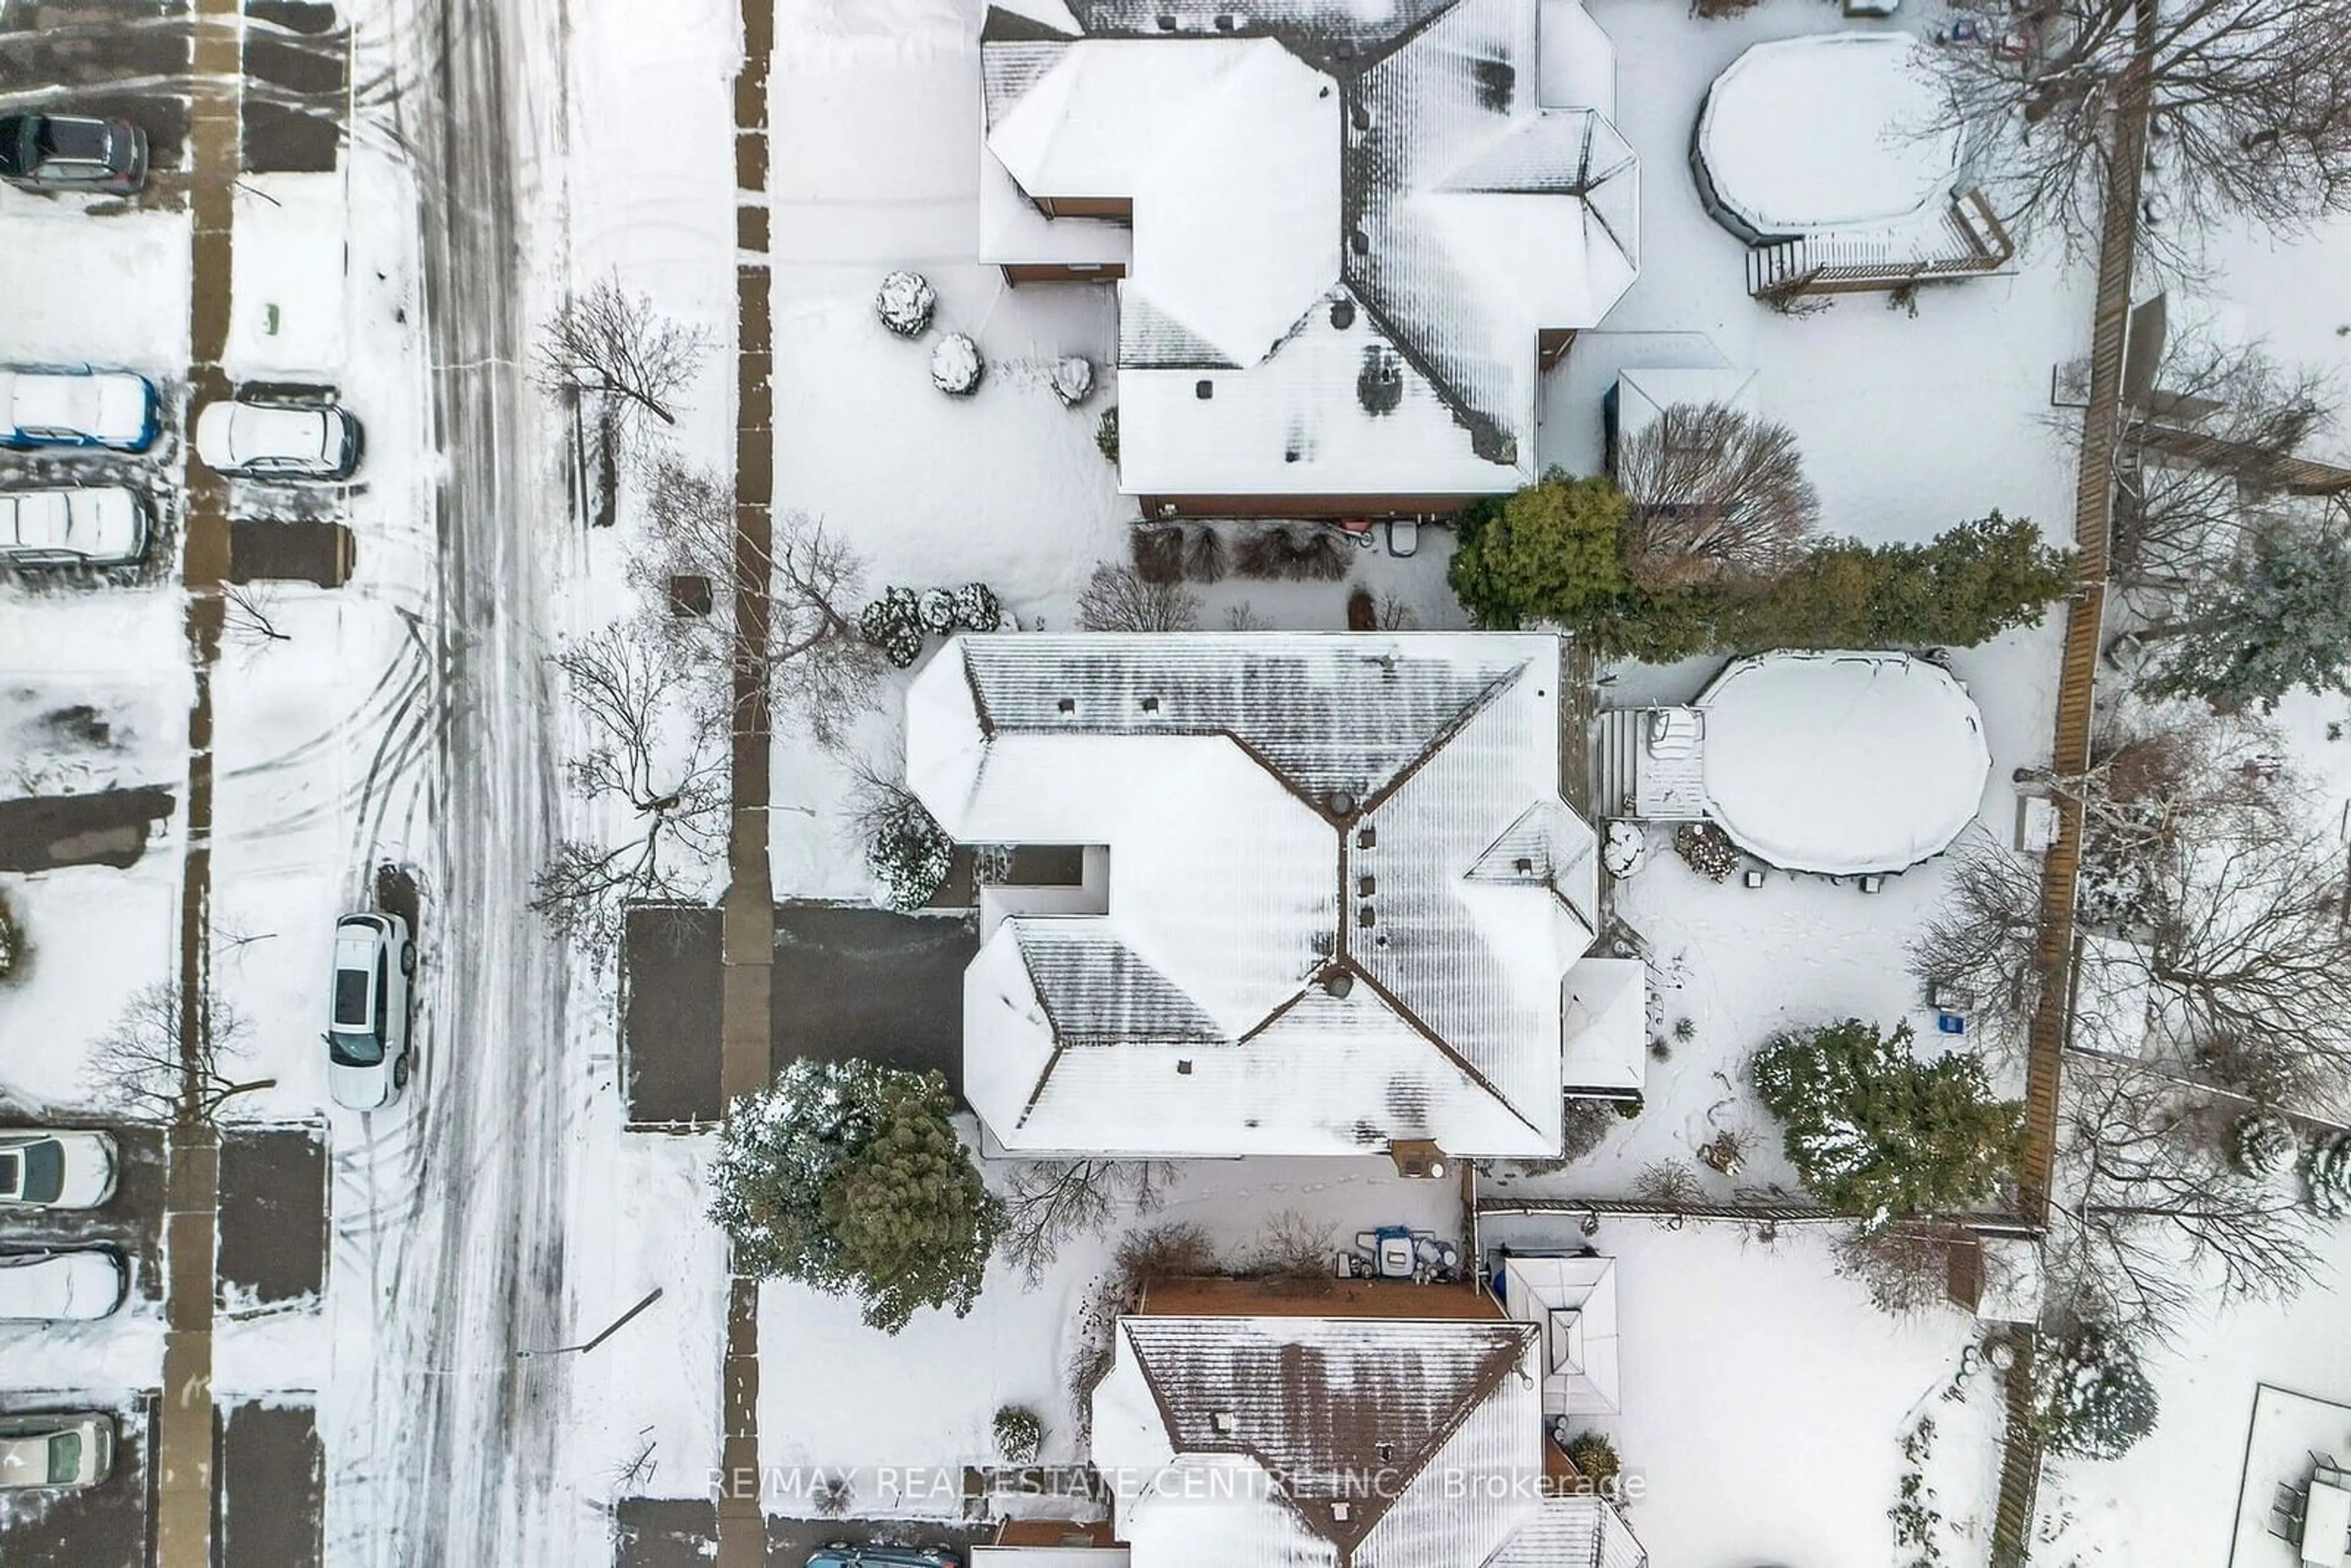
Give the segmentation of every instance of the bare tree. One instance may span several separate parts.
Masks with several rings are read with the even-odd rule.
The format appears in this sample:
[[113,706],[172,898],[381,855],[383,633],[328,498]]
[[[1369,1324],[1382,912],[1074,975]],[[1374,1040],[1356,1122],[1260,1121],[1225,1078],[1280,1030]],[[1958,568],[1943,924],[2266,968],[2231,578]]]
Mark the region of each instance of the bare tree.
[[254,645],[289,642],[293,637],[277,624],[277,605],[275,594],[257,584],[229,584],[223,590],[224,630],[232,640]]
[[[857,624],[865,570],[862,558],[819,517],[790,511],[773,517],[768,552],[737,532],[733,492],[716,473],[665,460],[655,470],[646,509],[653,547],[638,572],[665,597],[671,577],[698,576],[712,584],[713,613],[706,621],[679,615],[669,625],[686,642],[705,633],[721,644],[736,668],[764,683],[775,706],[796,716],[820,744],[833,747],[872,706],[879,689],[883,658]],[[768,597],[764,619],[748,605],[748,595],[763,588]]]
[[587,748],[566,763],[566,778],[575,794],[590,805],[622,811],[626,831],[612,842],[567,838],[535,881],[533,904],[559,933],[598,951],[609,946],[617,931],[624,900],[698,898],[726,841],[728,799],[724,712],[695,669],[642,620],[611,626],[573,642],[553,658],[583,719]]
[[1965,999],[1973,1028],[2000,1041],[2020,1042],[2030,1027],[2048,977],[2041,955],[2043,889],[2041,870],[1986,834],[1970,834],[1956,846],[1950,857],[1946,899],[1910,945],[1913,970],[1928,985]]
[[1133,569],[1106,562],[1096,567],[1078,602],[1080,627],[1090,632],[1170,632],[1197,630],[1200,607],[1198,598],[1175,582],[1148,581]]
[[2182,232],[2192,235],[2233,214],[2285,232],[2351,206],[2351,2],[2321,0],[2043,0],[2021,14],[2005,0],[1957,0],[1989,40],[2022,30],[2023,47],[1954,47],[1928,51],[1948,96],[1950,120],[2003,136],[1991,193],[2013,225],[2058,228],[2074,243],[2095,245],[2116,146],[2116,116],[2143,101],[2160,189]]
[[2188,1310],[2216,1288],[2223,1298],[2278,1300],[2293,1296],[2314,1277],[2316,1254],[2308,1212],[2285,1184],[2246,1177],[2226,1159],[2223,1128],[2241,1107],[2148,1064],[2103,1056],[2076,1056],[2065,1076],[2059,1134],[2059,1177],[2052,1206],[2053,1224],[2044,1251],[2053,1311],[2060,1320],[2106,1321],[2134,1337],[2162,1339],[2175,1332]]
[[1065,1242],[1085,1236],[1101,1235],[1123,1216],[1155,1212],[1177,1174],[1172,1162],[1081,1159],[1023,1162],[1013,1169],[1005,1197],[1008,1216],[1002,1242],[1008,1260],[1021,1270],[1031,1287],[1040,1283]]
[[593,450],[599,491],[596,522],[607,526],[614,520],[622,461],[648,417],[667,427],[676,423],[676,395],[697,371],[711,344],[711,335],[702,327],[689,327],[658,312],[648,298],[625,292],[616,277],[607,277],[583,294],[569,296],[547,322],[536,355],[535,378],[543,391],[576,407],[587,405],[593,418]]
[[1617,455],[1614,479],[1632,503],[1625,528],[1627,567],[1635,580],[1653,591],[1721,580],[1769,580],[1791,566],[1817,525],[1820,499],[1803,471],[1794,435],[1788,428],[1722,404],[1675,404],[1623,443]]
[[675,394],[693,377],[711,346],[711,334],[702,327],[688,327],[658,312],[648,298],[625,292],[615,277],[596,282],[585,294],[569,297],[547,322],[537,357],[537,380],[550,394],[571,393],[610,402],[626,420],[647,414],[667,426],[676,423]]
[[2248,522],[2262,499],[2301,487],[2296,461],[2310,444],[2332,431],[2341,390],[2331,377],[2312,368],[2283,366],[2259,346],[2224,344],[2202,332],[2177,336],[2166,348],[2147,396],[2126,410],[2119,436],[2120,453],[2111,546],[2116,580],[2135,588],[2181,588],[2228,571],[2242,552]]
[[242,1054],[247,1030],[243,1019],[225,999],[208,994],[200,998],[204,1019],[190,1030],[177,979],[145,986],[131,995],[116,1024],[94,1047],[87,1071],[96,1097],[139,1119],[183,1127],[216,1123],[222,1107],[234,1096],[274,1086],[275,1078],[239,1080],[229,1067]]
[[1837,1274],[1861,1284],[1876,1309],[1897,1317],[1919,1315],[1949,1304],[1949,1271],[1952,1249],[1959,1237],[1929,1225],[1901,1223],[1874,1228],[1857,1225],[1840,1232],[1831,1246]]

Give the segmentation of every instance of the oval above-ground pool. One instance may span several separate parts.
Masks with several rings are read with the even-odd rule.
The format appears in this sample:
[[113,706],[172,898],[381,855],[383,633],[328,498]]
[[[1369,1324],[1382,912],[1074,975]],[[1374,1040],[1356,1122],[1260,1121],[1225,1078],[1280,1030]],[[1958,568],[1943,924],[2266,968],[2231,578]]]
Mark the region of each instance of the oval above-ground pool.
[[1741,849],[1778,867],[1830,875],[1896,872],[1941,852],[1977,815],[1991,764],[1980,712],[1959,681],[1938,665],[1896,653],[1782,652],[1739,660],[1727,666],[1697,700],[1704,717],[1703,780],[1708,813]]

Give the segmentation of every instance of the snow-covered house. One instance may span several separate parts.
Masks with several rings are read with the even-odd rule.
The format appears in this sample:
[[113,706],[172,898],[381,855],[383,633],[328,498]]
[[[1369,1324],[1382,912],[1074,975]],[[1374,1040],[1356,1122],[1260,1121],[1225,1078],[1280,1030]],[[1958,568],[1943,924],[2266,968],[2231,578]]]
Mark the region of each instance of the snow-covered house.
[[1559,1148],[1566,1034],[1622,1032],[1585,1047],[1594,1061],[1638,1058],[1640,1007],[1622,1008],[1623,976],[1572,1009],[1567,983],[1594,936],[1598,852],[1593,831],[1560,799],[1559,646],[1549,635],[1487,633],[965,636],[948,643],[908,692],[907,782],[949,834],[963,843],[1085,845],[1087,875],[1072,887],[990,889],[965,992],[965,1094],[999,1145],[1015,1152],[1201,1155],[1375,1153],[1426,1140],[1460,1155],[1541,1156]]
[[1547,1483],[1565,1479],[1542,1434],[1542,1334],[1534,1325],[1504,1318],[1489,1296],[1474,1289],[1396,1285],[1398,1316],[1379,1315],[1379,1301],[1344,1315],[1303,1299],[1224,1300],[1214,1289],[1181,1288],[1165,1307],[1151,1295],[1116,1327],[1112,1368],[1092,1396],[1092,1458],[1112,1490],[1118,1537],[1130,1546],[1134,1568],[1187,1568],[1208,1563],[1352,1564],[1352,1568],[1641,1568],[1646,1555],[1610,1500]]
[[1710,86],[1691,143],[1690,164],[1703,204],[1718,222],[1751,246],[1749,282],[1754,293],[1889,287],[1912,279],[1996,272],[2013,257],[2013,244],[1967,169],[1967,135],[1949,120],[1931,68],[1918,57],[1929,47],[1906,32],[1821,34],[1757,44],[1740,56]]
[[982,254],[1012,281],[1117,280],[1121,485],[1153,515],[1405,515],[1448,509],[1534,478],[1539,378],[1579,330],[1597,324],[1635,279],[1638,256],[1638,167],[1614,124],[1614,47],[1576,0],[1400,0],[1371,6],[1321,0],[997,0],[983,29]]
[[1600,716],[1601,795],[1612,816],[1647,821],[1713,821],[1739,848],[1772,866],[1831,875],[1872,875],[1901,871],[1943,852],[1978,815],[1991,765],[1980,713],[1962,685],[1938,664],[1899,653],[1784,651],[1731,661],[1688,706],[1610,710]]

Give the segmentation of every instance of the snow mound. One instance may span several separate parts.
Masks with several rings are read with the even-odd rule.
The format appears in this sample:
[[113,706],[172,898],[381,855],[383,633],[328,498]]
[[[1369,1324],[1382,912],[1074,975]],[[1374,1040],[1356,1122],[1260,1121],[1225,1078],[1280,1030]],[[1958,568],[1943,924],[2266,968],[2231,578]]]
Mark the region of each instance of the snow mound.
[[976,343],[967,335],[953,332],[942,339],[934,350],[931,364],[931,380],[941,392],[956,396],[966,396],[977,390],[982,377],[983,368]]
[[904,269],[887,274],[875,298],[875,311],[883,325],[896,335],[909,339],[919,338],[930,326],[936,301],[935,290],[922,275]]

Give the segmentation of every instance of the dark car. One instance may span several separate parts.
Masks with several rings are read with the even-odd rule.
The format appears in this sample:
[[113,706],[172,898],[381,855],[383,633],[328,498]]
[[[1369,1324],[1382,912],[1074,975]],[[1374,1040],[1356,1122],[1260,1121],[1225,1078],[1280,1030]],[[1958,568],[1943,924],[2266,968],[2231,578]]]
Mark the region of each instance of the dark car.
[[93,190],[127,193],[141,189],[147,171],[148,145],[144,133],[126,120],[26,114],[0,117],[0,178],[33,190]]
[[960,1568],[960,1557],[948,1550],[896,1545],[872,1544],[855,1545],[838,1542],[828,1544],[809,1558],[805,1568]]

